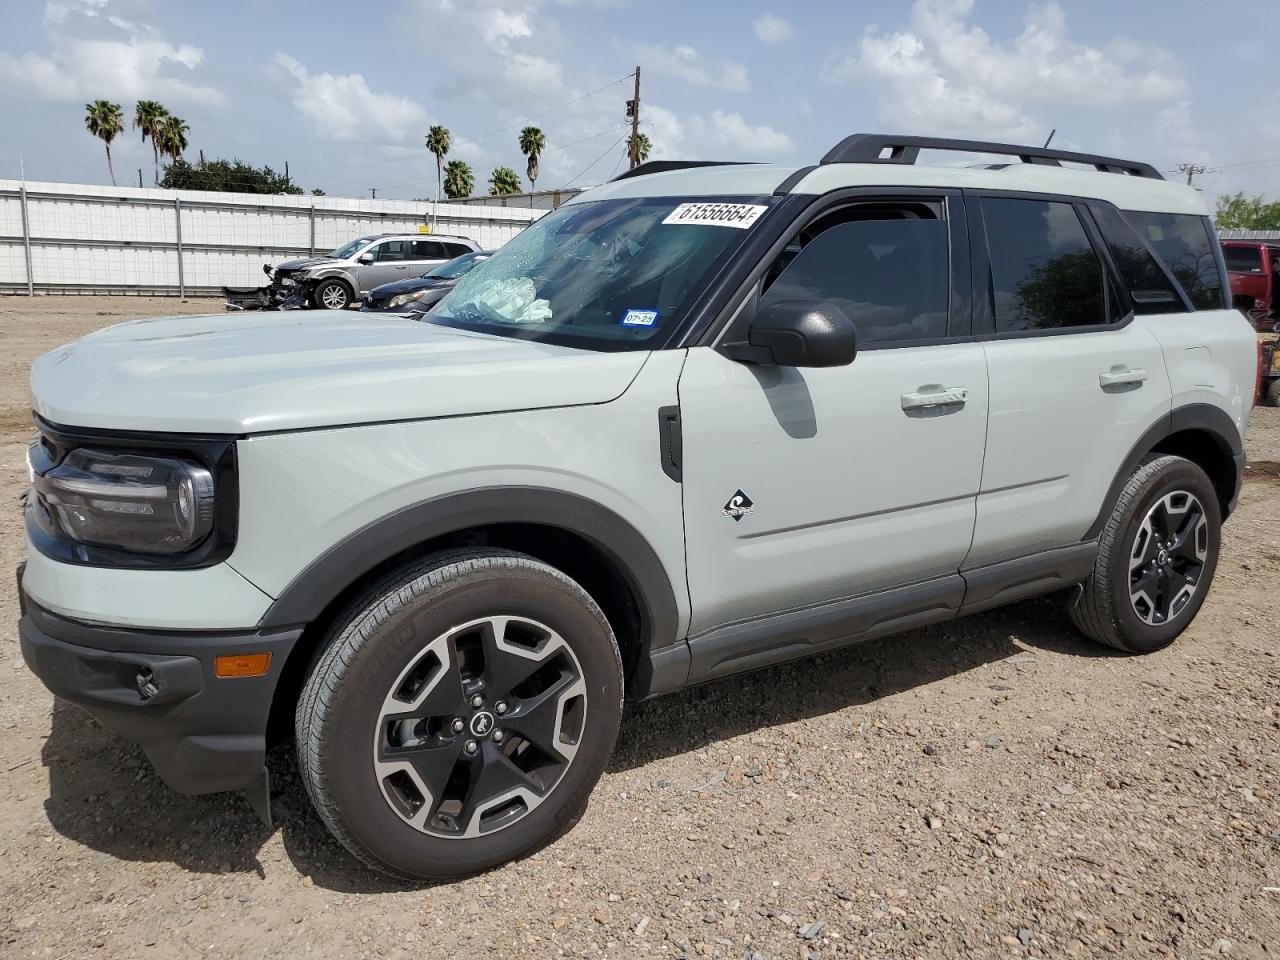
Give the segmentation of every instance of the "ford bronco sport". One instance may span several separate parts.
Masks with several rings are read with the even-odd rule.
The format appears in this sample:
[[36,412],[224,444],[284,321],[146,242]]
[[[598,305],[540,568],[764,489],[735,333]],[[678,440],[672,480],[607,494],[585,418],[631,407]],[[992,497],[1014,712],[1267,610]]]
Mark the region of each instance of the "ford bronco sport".
[[[624,702],[1041,594],[1062,592],[1080,631],[1131,654],[1162,649],[1186,629],[1211,589],[1224,521],[1238,498],[1256,363],[1253,330],[1228,304],[1224,265],[1201,196],[1141,163],[1041,148],[855,134],[810,167],[649,162],[547,214],[473,271],[422,321],[336,314],[319,321],[213,315],[145,320],[109,327],[39,358],[30,375],[38,438],[32,445],[21,641],[26,661],[51,690],[142,745],[164,781],[186,793],[239,790],[269,819],[265,743],[293,727],[301,775],[319,816],[342,843],[369,865],[406,878],[450,878],[486,869],[543,845],[577,819],[612,750]],[[918,165],[921,148],[1003,155],[1011,161],[977,168]]]

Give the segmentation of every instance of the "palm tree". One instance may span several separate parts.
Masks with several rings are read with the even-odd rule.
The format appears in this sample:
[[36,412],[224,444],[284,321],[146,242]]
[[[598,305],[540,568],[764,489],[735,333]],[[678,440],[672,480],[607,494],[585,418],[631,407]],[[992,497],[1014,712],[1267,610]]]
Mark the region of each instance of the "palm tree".
[[[641,132],[637,134],[635,142],[637,147],[635,155],[637,163],[643,163],[649,158],[652,148],[652,143],[645,133]],[[626,141],[628,158],[632,156],[632,139],[629,135]]]
[[188,145],[187,135],[191,128],[180,118],[169,114],[161,120],[158,131],[158,149],[172,162],[179,160]]
[[474,177],[471,168],[465,161],[453,160],[444,166],[443,177],[443,188],[446,196],[452,199],[459,199],[471,196],[474,191]]
[[528,158],[527,169],[527,176],[531,185],[531,193],[535,188],[537,178],[539,174],[539,157],[545,148],[545,137],[541,130],[534,126],[526,126],[521,132],[519,138],[520,151]]
[[97,100],[86,105],[85,125],[89,132],[103,141],[105,146],[109,172],[114,187],[116,185],[110,151],[110,143],[124,130],[124,118],[120,105],[104,100]]
[[434,228],[436,218],[435,211],[442,190],[442,167],[443,159],[448,153],[451,147],[451,136],[448,129],[438,124],[430,128],[426,137],[425,144],[426,148],[435,155],[437,166],[437,189],[435,201],[433,207],[432,224]]
[[158,159],[159,151],[157,138],[159,134],[161,123],[169,115],[167,109],[157,101],[149,100],[141,100],[136,103],[133,128],[141,131],[141,138],[144,143],[150,138],[153,148],[153,156],[155,183],[159,185]]
[[489,181],[490,187],[489,192],[490,196],[502,196],[520,193],[520,184],[518,176],[512,168],[505,166],[494,168]]

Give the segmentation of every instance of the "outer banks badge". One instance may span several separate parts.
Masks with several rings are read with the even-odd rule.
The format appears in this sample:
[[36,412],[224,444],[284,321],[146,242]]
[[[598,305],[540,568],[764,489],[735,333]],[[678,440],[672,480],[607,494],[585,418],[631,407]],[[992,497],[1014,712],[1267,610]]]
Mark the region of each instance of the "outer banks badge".
[[723,507],[723,515],[731,520],[735,524],[740,522],[743,518],[754,510],[754,503],[748,495],[739,487],[736,492]]

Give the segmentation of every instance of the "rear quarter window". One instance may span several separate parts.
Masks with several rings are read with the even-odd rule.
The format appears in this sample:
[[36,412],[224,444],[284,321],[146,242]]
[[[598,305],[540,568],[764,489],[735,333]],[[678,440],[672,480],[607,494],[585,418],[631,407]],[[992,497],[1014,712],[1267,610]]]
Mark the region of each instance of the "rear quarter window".
[[1125,218],[1164,262],[1181,286],[1196,309],[1225,309],[1227,304],[1217,245],[1206,218],[1195,215],[1124,211]]

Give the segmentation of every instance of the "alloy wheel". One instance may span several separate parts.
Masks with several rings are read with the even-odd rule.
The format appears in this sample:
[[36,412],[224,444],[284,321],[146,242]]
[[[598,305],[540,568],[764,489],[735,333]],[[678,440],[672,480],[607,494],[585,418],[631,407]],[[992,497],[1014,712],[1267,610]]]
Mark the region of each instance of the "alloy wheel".
[[332,310],[345,308],[348,302],[348,297],[345,289],[340,284],[334,283],[325,287],[321,294],[321,300],[326,309]]
[[519,821],[547,798],[572,763],[584,731],[587,707],[586,685],[578,658],[565,640],[549,626],[527,618],[496,615],[457,626],[433,640],[404,668],[387,693],[377,720],[373,744],[375,773],[386,802],[411,827],[433,836],[462,839],[488,834]]
[[1209,551],[1209,527],[1203,506],[1195,494],[1180,490],[1165,494],[1149,508],[1136,534],[1130,551],[1129,570],[1129,598],[1134,612],[1146,625],[1157,626],[1170,622],[1185,608],[1198,589]]

